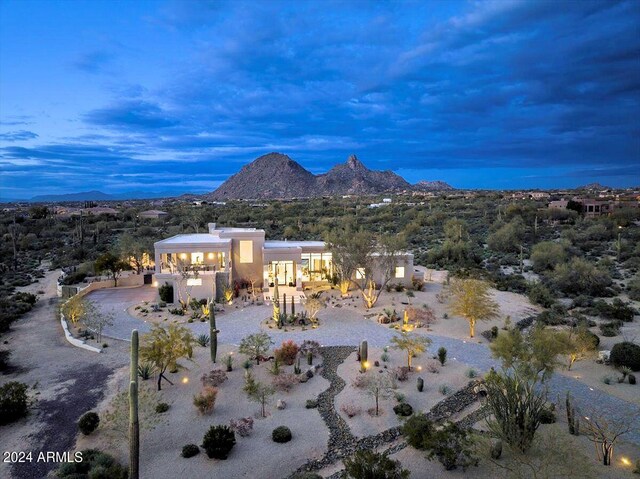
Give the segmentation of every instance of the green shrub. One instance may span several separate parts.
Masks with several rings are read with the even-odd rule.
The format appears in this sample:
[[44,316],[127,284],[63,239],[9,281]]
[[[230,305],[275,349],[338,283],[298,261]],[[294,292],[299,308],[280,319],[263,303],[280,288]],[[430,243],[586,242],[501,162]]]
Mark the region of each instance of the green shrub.
[[226,460],[231,451],[236,443],[235,434],[229,427],[222,425],[211,426],[204,437],[202,446],[205,450],[208,457],[217,459]]
[[640,346],[630,342],[622,342],[614,345],[612,349],[611,348],[610,359],[611,363],[616,367],[627,367],[634,371],[640,371]]
[[424,450],[425,437],[430,436],[434,430],[433,422],[428,419],[424,413],[417,413],[419,414],[412,415],[404,424],[401,429],[402,434],[409,445],[419,450]]
[[28,414],[29,400],[27,393],[28,387],[26,384],[15,381],[11,381],[0,387],[0,426],[14,422]]
[[307,400],[305,406],[308,409],[313,409],[317,408],[318,404],[317,400],[313,399],[309,399],[311,400]]
[[361,450],[356,452],[353,456],[344,460],[346,474],[349,479],[406,479],[410,476],[410,471],[402,468],[399,461],[390,459],[387,455],[376,453],[370,450]]
[[447,349],[444,347],[440,347],[437,352],[438,360],[443,367],[447,359]]
[[279,443],[284,443],[288,442],[292,439],[292,435],[291,431],[288,427],[284,426],[280,426],[275,428],[272,432],[272,441]]
[[530,301],[535,304],[538,304],[546,308],[550,308],[555,302],[555,298],[551,291],[543,284],[539,282],[533,282],[528,284],[527,290],[527,294]]
[[100,419],[97,413],[90,411],[81,416],[78,422],[78,427],[82,434],[87,435],[91,434],[92,432],[96,430],[100,422]]
[[539,419],[541,424],[551,424],[556,422],[556,416],[554,412],[549,408],[545,408],[541,410],[539,417]]
[[159,287],[158,290],[160,300],[165,303],[173,303],[173,297],[174,295],[173,286],[172,286],[166,282],[165,283],[165,284]]
[[201,334],[196,337],[196,341],[200,346],[205,347],[209,346],[210,342],[210,339],[209,335],[205,334]]
[[630,305],[625,303],[618,298],[615,298],[611,304],[601,300],[596,302],[593,306],[599,315],[609,319],[620,320],[624,322],[633,322],[635,310]]
[[11,351],[7,350],[0,350],[0,372],[4,372],[8,370],[10,368],[10,364],[9,359],[11,355]]
[[393,407],[393,409],[394,413],[400,416],[405,417],[411,416],[413,413],[413,409],[411,405],[407,403],[403,402],[400,403]]
[[190,458],[195,456],[200,453],[200,449],[197,445],[193,444],[188,444],[184,446],[183,446],[182,450],[181,455],[184,458]]
[[157,404],[155,409],[156,413],[160,414],[166,412],[170,409],[170,405],[167,403],[162,402],[162,403]]
[[620,323],[617,321],[611,321],[611,322],[600,324],[600,328],[602,336],[608,337],[612,337],[617,336],[620,332]]
[[100,451],[93,449],[81,450],[82,462],[66,462],[59,466],[55,473],[56,477],[63,479],[128,479],[128,472],[127,468],[117,463],[113,457]]

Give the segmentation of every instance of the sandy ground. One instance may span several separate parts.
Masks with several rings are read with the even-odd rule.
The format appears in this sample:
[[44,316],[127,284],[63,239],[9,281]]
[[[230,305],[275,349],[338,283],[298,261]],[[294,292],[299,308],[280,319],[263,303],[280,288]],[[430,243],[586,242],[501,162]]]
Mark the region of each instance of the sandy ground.
[[[353,386],[353,381],[360,375],[359,368],[360,364],[354,352],[338,368],[338,374],[346,381],[346,386],[335,399],[336,409],[345,420],[351,429],[352,433],[358,438],[376,434],[390,428],[402,424],[399,418],[393,411],[393,407],[399,403],[394,396],[388,399],[380,400],[380,415],[377,417],[368,415],[367,410],[375,406],[375,399],[363,390]],[[452,393],[467,384],[470,379],[464,375],[469,368],[465,365],[456,361],[447,361],[444,366],[438,368],[439,373],[433,373],[426,371],[422,365],[429,361],[434,361],[428,351],[418,357],[413,359],[414,371],[409,374],[408,380],[396,382],[397,388],[393,394],[404,394],[406,403],[412,406],[416,412],[421,411],[426,412],[434,405],[445,397],[439,390],[440,385],[447,385]],[[387,363],[380,361],[380,367],[373,367],[365,374],[381,374],[380,371],[392,371],[396,367],[406,365],[406,352],[388,349],[389,360]],[[341,410],[343,405],[358,405],[362,410],[358,415],[350,418]],[[369,360],[371,364],[380,359],[383,350],[378,348],[372,348],[369,352]],[[421,394],[417,389],[416,382],[418,377],[423,377],[425,386]],[[422,367],[421,372],[416,369]],[[389,369],[384,369],[385,364]]]
[[[20,381],[29,385],[34,404],[28,417],[10,425],[2,427],[1,445],[3,451],[32,451],[35,457],[39,451],[65,451],[72,450],[77,430],[76,422],[80,415],[89,410],[102,398],[107,379],[114,369],[125,364],[125,351],[127,346],[117,341],[109,341],[111,347],[99,354],[75,348],[66,341],[55,313],[57,308],[56,281],[61,271],[50,271],[36,283],[19,290],[33,292],[44,291],[33,310],[13,324],[11,331],[3,336],[4,347],[12,350],[11,363],[16,367],[12,373],[0,376],[0,385],[10,381]],[[16,464],[0,463],[0,477],[37,478],[45,476],[56,464],[35,462]]]
[[[209,416],[199,415],[192,402],[194,395],[201,390],[200,375],[213,369],[207,348],[198,346],[195,351],[194,362],[182,361],[185,369],[169,376],[175,385],[164,383],[162,391],[156,394],[157,401],[171,404],[170,410],[163,415],[163,422],[150,431],[143,432],[141,436],[141,478],[183,477],[194,478],[209,477],[215,471],[215,477],[256,478],[256,467],[260,467],[260,477],[269,478],[281,477],[290,473],[310,458],[321,457],[326,450],[328,431],[317,410],[305,408],[306,399],[313,399],[328,386],[328,382],[317,374],[305,384],[297,384],[289,393],[277,392],[268,408],[269,416],[264,419],[256,417],[252,436],[244,438],[237,436],[237,443],[226,461],[210,460],[203,451],[196,457],[185,459],[180,456],[182,446],[189,443],[200,444],[207,429],[212,425],[228,425],[230,419],[248,416],[259,416],[259,405],[248,400],[242,389],[244,382],[244,370],[240,366],[242,360],[238,360],[228,378],[220,387],[214,412]],[[88,437],[81,438],[77,448],[114,446],[105,428]],[[293,440],[285,445],[272,442],[271,433],[274,428],[285,424],[292,430]],[[272,377],[264,363],[251,369],[257,379],[270,382]],[[126,462],[127,454],[126,445],[121,441],[112,451],[122,462]],[[127,383],[126,367],[117,382],[117,387],[123,390]],[[288,405],[285,410],[279,410],[275,407],[277,399],[284,399]],[[219,350],[220,357],[224,357],[231,348],[224,346]],[[154,390],[155,383],[151,380],[140,383]],[[109,405],[107,399],[99,406],[102,410]],[[188,383],[182,383],[183,378],[188,378]],[[287,372],[291,372],[292,367],[286,367]],[[223,369],[222,363],[215,366]]]

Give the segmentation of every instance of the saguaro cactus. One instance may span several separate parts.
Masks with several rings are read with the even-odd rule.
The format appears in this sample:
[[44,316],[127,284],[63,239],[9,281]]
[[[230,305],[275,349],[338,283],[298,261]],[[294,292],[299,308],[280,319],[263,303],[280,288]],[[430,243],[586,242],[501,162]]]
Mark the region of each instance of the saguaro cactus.
[[287,296],[285,292],[283,295],[283,311],[285,318],[287,315]]
[[312,365],[313,363],[313,353],[314,352],[311,351],[307,352],[307,363],[308,365]]
[[280,313],[279,294],[278,283],[277,285],[277,278],[274,287],[272,301],[273,299],[273,319],[276,324],[279,328],[281,327],[280,320]]
[[209,310],[209,316],[210,338],[210,352],[211,360],[214,364],[216,361],[218,340],[217,336],[219,331],[216,327],[215,310],[213,303]]
[[577,416],[575,408],[572,403],[570,393],[567,391],[566,400],[567,420],[570,434],[578,436],[579,434],[579,417]]
[[129,415],[129,444],[130,454],[129,463],[129,477],[132,479],[139,479],[139,429],[138,406],[138,383],[137,379],[138,373],[138,351],[139,343],[137,330],[133,330],[131,338],[130,378],[129,395],[129,404],[130,408]]
[[291,305],[291,316],[294,317],[295,317],[295,296],[292,296]]
[[418,377],[417,380],[417,389],[419,392],[423,392],[424,386],[424,381],[422,377]]
[[362,340],[360,346],[360,354],[361,372],[365,372],[366,370],[368,355],[368,344],[366,340]]

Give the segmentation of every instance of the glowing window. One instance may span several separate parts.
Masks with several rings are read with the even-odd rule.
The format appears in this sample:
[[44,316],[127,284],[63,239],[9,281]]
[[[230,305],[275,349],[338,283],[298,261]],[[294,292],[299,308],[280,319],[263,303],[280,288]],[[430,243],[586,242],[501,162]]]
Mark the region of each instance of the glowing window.
[[190,278],[188,279],[187,280],[187,286],[201,286],[202,284],[202,279],[200,278]]
[[395,270],[395,278],[404,278],[405,276],[405,268],[403,267],[396,267]]
[[240,259],[240,263],[253,263],[253,240],[239,240]]
[[202,264],[204,261],[204,253],[200,252],[195,252],[191,253],[191,263],[194,264]]

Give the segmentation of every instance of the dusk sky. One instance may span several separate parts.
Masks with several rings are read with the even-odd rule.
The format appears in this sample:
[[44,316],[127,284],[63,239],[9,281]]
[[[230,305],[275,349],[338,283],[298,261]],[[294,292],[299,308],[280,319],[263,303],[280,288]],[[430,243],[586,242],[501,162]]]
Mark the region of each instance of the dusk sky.
[[110,194],[137,191],[175,194],[210,191],[245,164],[270,151],[283,152],[317,174],[355,154],[371,169],[393,169],[411,182],[440,179],[460,188],[541,188],[570,187],[597,181],[610,186],[640,186],[640,1],[420,1],[416,2],[272,1],[55,1],[1,0],[0,5],[0,200],[97,189]]

